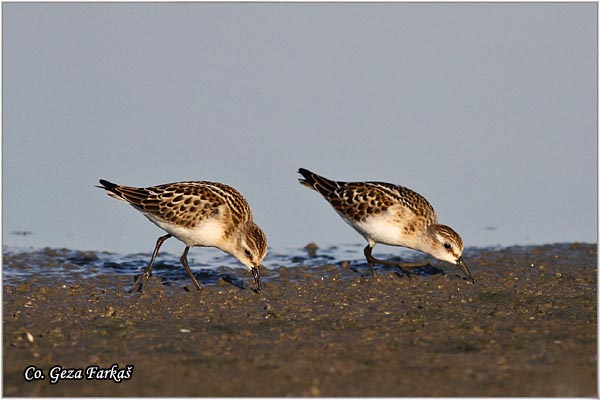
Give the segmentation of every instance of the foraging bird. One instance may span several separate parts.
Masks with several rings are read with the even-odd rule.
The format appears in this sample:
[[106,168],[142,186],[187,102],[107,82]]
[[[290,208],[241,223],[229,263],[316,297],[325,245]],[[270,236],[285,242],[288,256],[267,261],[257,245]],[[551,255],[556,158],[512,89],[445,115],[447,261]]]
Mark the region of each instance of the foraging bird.
[[439,224],[434,209],[424,197],[405,187],[383,182],[344,182],[327,179],[301,167],[298,172],[305,178],[298,180],[301,184],[319,192],[332,206],[345,222],[351,226],[367,240],[368,244],[363,250],[373,276],[376,276],[374,263],[399,267],[408,274],[407,268],[423,267],[422,264],[399,263],[376,259],[371,254],[374,246],[378,243],[405,247],[429,254],[438,259],[458,265],[473,284],[474,280],[462,258],[463,242],[459,234],[448,226]]
[[163,242],[173,236],[187,245],[180,259],[197,289],[201,287],[192,273],[187,260],[188,252],[191,246],[215,247],[233,256],[251,270],[258,290],[262,289],[260,278],[260,268],[267,251],[266,235],[254,222],[250,208],[244,197],[233,187],[217,182],[196,181],[178,182],[143,188],[122,186],[101,179],[98,188],[105,189],[108,195],[118,200],[127,202],[168,234],[158,238],[148,269],[135,282],[132,290],[143,290],[149,277],[156,257]]

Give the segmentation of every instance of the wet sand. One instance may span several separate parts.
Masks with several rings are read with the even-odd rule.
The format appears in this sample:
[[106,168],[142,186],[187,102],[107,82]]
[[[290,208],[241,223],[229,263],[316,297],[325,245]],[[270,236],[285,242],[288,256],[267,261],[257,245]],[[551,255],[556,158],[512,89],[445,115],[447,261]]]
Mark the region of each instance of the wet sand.
[[[220,279],[196,292],[182,266],[178,280],[161,278],[161,269],[156,267],[145,294],[128,294],[134,276],[105,269],[82,279],[81,265],[74,265],[72,275],[39,274],[25,282],[5,279],[3,287],[3,396],[544,396],[597,397],[597,246],[586,244],[558,244],[534,247],[514,247],[496,250],[471,250],[465,258],[477,282],[471,285],[453,265],[438,263],[409,278],[390,268],[380,268],[378,280],[369,277],[367,264],[336,260],[332,264],[275,269],[263,272],[263,291],[256,294],[250,274],[242,269],[221,269]],[[112,380],[87,379],[50,382],[50,369],[56,365],[84,372],[91,365],[107,370],[115,363],[126,377],[126,366],[133,365],[129,379],[117,383]],[[5,269],[27,266],[23,258],[4,256]],[[23,376],[29,365],[39,369],[45,379],[28,381]],[[48,272],[62,265],[50,255],[44,258]]]

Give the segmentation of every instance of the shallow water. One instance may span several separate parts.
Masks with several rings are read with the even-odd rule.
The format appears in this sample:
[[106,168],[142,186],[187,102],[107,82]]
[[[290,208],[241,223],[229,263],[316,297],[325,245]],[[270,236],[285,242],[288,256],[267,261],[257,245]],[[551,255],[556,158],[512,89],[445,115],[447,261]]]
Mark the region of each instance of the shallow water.
[[[101,276],[134,277],[138,275],[147,267],[151,254],[141,253],[127,254],[47,248],[37,249],[3,246],[3,280],[5,284],[15,285],[40,276],[71,284],[77,284],[83,280]],[[299,267],[309,268],[327,265],[348,267],[362,275],[369,275],[369,268],[363,256],[363,246],[359,244],[351,244],[319,248],[312,243],[303,248],[287,249],[280,251],[271,251],[264,260],[263,279],[271,279],[278,276],[282,268]],[[243,288],[250,277],[246,269],[234,258],[215,249],[198,249],[188,256],[191,268],[200,283],[211,285],[222,279],[236,286]],[[416,275],[434,275],[448,273],[457,273],[458,269],[452,265],[435,259],[423,253],[397,248],[393,253],[384,251],[390,248],[383,248],[383,252],[375,253],[378,258],[411,262],[422,262],[430,265],[411,271]],[[189,278],[178,257],[162,251],[157,257],[153,270],[153,275],[161,279],[163,284],[170,285],[177,283],[187,284]],[[466,260],[478,258],[488,263],[498,263],[499,247],[466,248],[463,255]],[[526,256],[532,253],[538,246],[513,246],[508,248],[512,254]],[[557,244],[548,247],[548,251],[565,256],[573,248],[573,244]],[[376,266],[377,270],[395,271],[394,267]],[[120,288],[124,283],[119,279],[115,279],[113,288]]]
[[[121,254],[115,253],[46,248],[38,249],[3,246],[3,278],[5,283],[16,284],[40,275],[70,282],[74,280],[90,278],[109,273],[117,275],[131,275],[138,274],[146,268],[151,257],[150,253]],[[341,246],[315,250],[309,249],[294,249],[282,252],[271,252],[264,261],[264,266],[268,269],[275,269],[283,265],[290,267],[308,265],[332,263],[339,257],[346,259],[354,253],[353,246]],[[247,269],[234,258],[214,249],[201,249],[188,255],[190,266],[202,283],[212,284],[225,273],[242,273]],[[179,257],[162,251],[157,257],[153,269],[154,274],[169,280],[185,279],[187,274],[180,261]]]

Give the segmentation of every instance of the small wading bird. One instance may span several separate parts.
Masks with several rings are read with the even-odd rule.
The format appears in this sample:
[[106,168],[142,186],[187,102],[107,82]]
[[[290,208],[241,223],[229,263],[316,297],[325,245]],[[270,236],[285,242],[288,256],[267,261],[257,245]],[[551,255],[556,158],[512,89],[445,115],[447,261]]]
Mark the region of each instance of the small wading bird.
[[258,290],[262,289],[260,278],[261,263],[267,252],[266,236],[260,228],[254,223],[249,205],[242,195],[234,188],[221,183],[200,181],[177,182],[144,188],[122,186],[100,179],[101,186],[95,186],[106,190],[109,196],[127,202],[168,234],[158,238],[149,266],[134,284],[132,291],[143,291],[150,276],[155,259],[163,242],[173,236],[187,245],[180,259],[197,289],[201,288],[188,265],[187,256],[190,246],[215,247],[235,257],[243,264],[251,270]]
[[474,280],[462,258],[463,242],[459,234],[447,226],[438,224],[436,213],[428,201],[416,192],[401,186],[380,182],[345,182],[329,180],[301,167],[298,172],[305,178],[298,180],[301,184],[319,192],[332,206],[342,219],[362,235],[368,242],[364,253],[373,276],[376,276],[374,263],[399,267],[408,274],[407,268],[423,267],[423,264],[400,263],[376,259],[371,254],[374,246],[379,243],[410,248],[429,254],[438,259],[458,265],[473,284]]

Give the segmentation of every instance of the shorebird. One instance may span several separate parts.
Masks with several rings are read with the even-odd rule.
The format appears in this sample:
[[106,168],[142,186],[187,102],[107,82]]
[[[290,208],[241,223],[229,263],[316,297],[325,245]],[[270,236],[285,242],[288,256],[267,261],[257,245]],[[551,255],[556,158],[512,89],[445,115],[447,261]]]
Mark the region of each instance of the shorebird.
[[109,196],[130,204],[160,228],[168,233],[158,238],[148,268],[138,278],[134,284],[132,291],[143,291],[150,276],[155,259],[163,242],[173,236],[183,242],[186,246],[180,259],[197,289],[202,288],[190,269],[187,259],[188,252],[191,246],[215,247],[233,256],[251,270],[258,290],[262,289],[260,278],[260,268],[267,251],[266,237],[262,230],[254,223],[250,208],[244,197],[233,187],[218,182],[194,181],[178,182],[143,188],[123,186],[101,179],[98,188],[105,189]]
[[341,218],[365,238],[369,244],[364,248],[364,254],[374,277],[376,276],[374,263],[399,267],[409,275],[408,268],[423,267],[423,264],[400,263],[376,259],[372,255],[372,249],[378,243],[409,248],[429,254],[436,258],[458,265],[473,284],[474,280],[462,258],[463,242],[459,234],[448,226],[439,224],[434,209],[424,197],[405,187],[383,182],[349,182],[335,181],[325,178],[301,167],[298,172],[305,178],[298,180],[301,184],[319,192],[331,205]]

